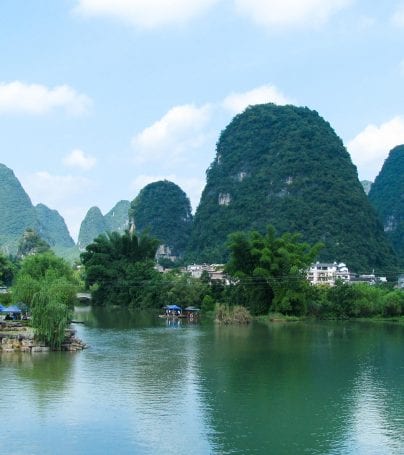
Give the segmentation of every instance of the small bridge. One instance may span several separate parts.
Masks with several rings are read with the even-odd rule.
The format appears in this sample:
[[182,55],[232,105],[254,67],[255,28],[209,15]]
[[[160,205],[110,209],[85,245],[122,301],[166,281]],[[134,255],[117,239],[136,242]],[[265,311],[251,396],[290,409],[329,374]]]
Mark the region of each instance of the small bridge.
[[78,300],[83,302],[90,301],[91,299],[91,293],[77,293],[76,296]]

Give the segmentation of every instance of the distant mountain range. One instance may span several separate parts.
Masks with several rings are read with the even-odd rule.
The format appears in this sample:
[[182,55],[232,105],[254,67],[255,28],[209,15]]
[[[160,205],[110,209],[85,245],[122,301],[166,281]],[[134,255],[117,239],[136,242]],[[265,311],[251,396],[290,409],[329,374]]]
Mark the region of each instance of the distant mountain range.
[[207,171],[207,181],[198,207],[193,218],[188,197],[176,184],[166,181],[155,182],[146,186],[132,201],[122,199],[104,216],[98,207],[90,208],[81,224],[77,246],[70,236],[64,220],[58,212],[40,204],[34,206],[11,169],[0,163],[0,248],[6,253],[15,254],[19,240],[27,228],[33,228],[59,255],[77,259],[80,252],[100,234],[115,231],[122,232],[133,224],[137,232],[148,232],[159,239],[176,257],[184,257],[187,262],[221,262],[227,259],[226,238],[231,232],[254,229],[263,232],[270,223],[280,232],[300,232],[303,240],[313,243],[320,241],[325,245],[319,260],[346,262],[351,269],[359,272],[373,270],[395,270],[398,256],[404,258],[403,210],[404,190],[404,145],[393,149],[374,183],[367,181],[359,182],[356,169],[341,140],[326,121],[315,112],[307,108],[267,104],[248,107],[245,112],[236,116],[222,133],[218,141],[216,157]]
[[98,207],[94,207],[90,208],[81,224],[78,239],[78,246],[80,250],[84,250],[86,246],[92,242],[97,236],[103,233],[115,231],[122,232],[129,227],[129,218],[128,213],[130,205],[130,202],[125,200],[121,200],[104,216]]
[[62,249],[74,248],[74,242],[69,233],[66,224],[64,220],[58,212],[49,208],[43,204],[33,205],[29,197],[15,176],[13,171],[3,164],[0,164],[0,247],[5,253],[12,254],[16,254],[18,242],[27,228],[34,229],[42,238],[48,242],[51,247]]

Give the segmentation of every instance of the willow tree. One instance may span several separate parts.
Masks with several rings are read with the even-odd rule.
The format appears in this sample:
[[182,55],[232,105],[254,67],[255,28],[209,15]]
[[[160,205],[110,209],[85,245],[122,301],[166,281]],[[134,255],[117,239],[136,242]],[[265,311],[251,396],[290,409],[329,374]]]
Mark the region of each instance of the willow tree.
[[32,321],[32,325],[35,329],[36,337],[43,341],[53,350],[60,349],[62,343],[65,338],[65,332],[71,320],[72,312],[71,308],[53,294],[51,290],[47,289],[43,289],[34,295],[31,311]]
[[233,278],[233,297],[237,303],[245,305],[254,313],[263,313],[269,310],[300,314],[305,312],[305,297],[308,284],[306,278],[307,269],[313,261],[322,247],[319,243],[313,246],[305,242],[300,242],[300,235],[288,233],[277,236],[274,228],[270,225],[265,236],[254,230],[248,233],[234,233],[229,236],[230,259],[225,269]]

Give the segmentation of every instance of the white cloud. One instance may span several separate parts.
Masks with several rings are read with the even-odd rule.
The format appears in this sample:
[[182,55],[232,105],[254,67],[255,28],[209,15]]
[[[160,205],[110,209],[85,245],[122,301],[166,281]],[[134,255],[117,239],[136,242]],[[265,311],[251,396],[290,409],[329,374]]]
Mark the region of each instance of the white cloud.
[[200,148],[206,142],[208,134],[206,128],[210,120],[211,112],[211,107],[207,105],[198,108],[193,105],[181,105],[172,108],[159,120],[136,135],[132,139],[132,145],[135,151],[135,160],[137,163],[152,162],[160,162],[163,160],[176,164],[194,149]]
[[203,13],[220,0],[114,0],[79,0],[76,10],[80,14],[88,16],[110,16],[142,28],[153,28],[170,24],[184,23]]
[[245,108],[251,105],[267,103],[271,102],[280,105],[290,104],[292,101],[287,99],[275,86],[269,85],[264,85],[243,93],[232,93],[224,99],[222,104],[224,108],[234,114],[240,113],[245,110]]
[[167,180],[175,183],[186,193],[190,200],[194,211],[199,203],[199,202],[202,191],[205,185],[205,178],[189,177],[182,177],[175,174],[159,175],[145,175],[143,174],[136,177],[130,184],[130,188],[134,193],[134,197],[136,197],[140,190],[146,186],[147,184],[163,180]]
[[373,124],[369,125],[353,139],[349,142],[347,147],[351,155],[353,161],[357,166],[361,179],[369,179],[373,180],[379,172],[390,150],[396,146],[404,143],[404,116],[398,116],[378,126]]
[[325,23],[332,15],[350,4],[352,0],[234,0],[236,8],[240,14],[247,16],[255,22],[261,25],[273,27],[302,26],[311,26]]
[[78,115],[85,113],[89,108],[91,104],[90,98],[86,95],[77,93],[74,89],[66,85],[57,86],[53,88],[49,88],[43,85],[37,84],[26,84],[19,81],[15,81],[7,83],[0,83],[0,113],[14,113],[43,114],[47,113],[54,109],[58,108],[65,109],[69,114]]
[[77,239],[80,225],[89,207],[90,206],[81,206],[77,201],[82,199],[89,191],[94,188],[94,183],[90,180],[86,178],[69,175],[53,175],[45,171],[42,171],[23,176],[20,179],[24,187],[32,200],[34,204],[42,203],[52,208],[56,208],[60,214],[64,217],[66,223],[73,238]]
[[392,20],[393,24],[399,27],[404,27],[404,3],[402,2],[397,8],[395,12],[392,17]]
[[73,149],[68,155],[64,157],[63,162],[66,166],[72,167],[76,167],[83,170],[89,170],[95,166],[96,162],[96,158],[92,156],[85,154],[82,150],[78,149]]
[[68,175],[63,176],[57,175],[53,175],[45,171],[40,171],[22,178],[23,184],[27,191],[35,203],[41,202],[52,207],[56,205],[60,202],[63,202],[72,196],[82,193],[92,187],[92,182],[87,178]]

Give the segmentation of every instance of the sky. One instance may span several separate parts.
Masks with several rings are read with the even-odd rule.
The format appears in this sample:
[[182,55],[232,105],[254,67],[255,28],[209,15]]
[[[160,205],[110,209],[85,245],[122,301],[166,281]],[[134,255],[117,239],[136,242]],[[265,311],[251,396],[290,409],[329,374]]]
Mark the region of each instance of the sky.
[[249,105],[268,102],[306,106],[315,110],[328,121],[347,147],[361,179],[374,180],[393,146],[404,143],[404,0],[371,1],[367,0],[0,0],[0,162],[12,169],[34,204],[42,203],[59,211],[76,241],[81,221],[91,206],[98,206],[105,215],[120,199],[132,200],[146,184],[163,179],[176,182],[187,194],[195,211],[205,182],[205,172],[215,156],[215,146],[221,132],[236,114],[241,112]]

